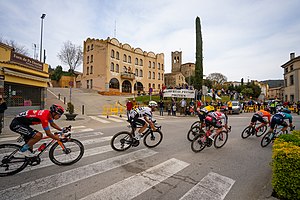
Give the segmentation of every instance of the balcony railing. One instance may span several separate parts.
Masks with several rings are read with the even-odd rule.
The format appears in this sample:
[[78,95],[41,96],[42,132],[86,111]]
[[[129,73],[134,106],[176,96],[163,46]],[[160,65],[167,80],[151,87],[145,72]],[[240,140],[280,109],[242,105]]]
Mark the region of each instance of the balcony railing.
[[121,78],[126,79],[130,79],[131,80],[135,79],[135,74],[131,72],[121,72]]

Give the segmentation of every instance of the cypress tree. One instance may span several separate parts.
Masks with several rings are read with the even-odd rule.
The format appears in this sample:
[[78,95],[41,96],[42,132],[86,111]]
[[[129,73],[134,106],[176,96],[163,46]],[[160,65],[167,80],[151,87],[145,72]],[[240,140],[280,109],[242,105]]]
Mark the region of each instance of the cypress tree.
[[197,15],[196,20],[196,55],[195,72],[195,79],[194,86],[199,92],[202,88],[203,80],[203,53],[202,40],[201,27],[200,23],[200,19]]

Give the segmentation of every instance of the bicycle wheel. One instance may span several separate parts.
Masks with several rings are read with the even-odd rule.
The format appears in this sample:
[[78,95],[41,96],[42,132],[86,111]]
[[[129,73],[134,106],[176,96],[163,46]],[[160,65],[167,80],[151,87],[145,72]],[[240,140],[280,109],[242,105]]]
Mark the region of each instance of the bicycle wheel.
[[199,121],[194,122],[191,126],[190,129],[194,128],[196,126],[200,126],[201,124],[201,122]]
[[111,147],[116,151],[124,151],[131,147],[133,143],[133,138],[130,132],[124,131],[123,131],[114,135],[111,140]]
[[157,131],[151,131],[144,136],[144,140],[143,141],[145,146],[149,148],[151,148],[155,147],[160,144],[163,138],[163,135],[160,129],[157,129]]
[[208,139],[205,134],[206,133],[202,132],[200,133],[197,135],[196,135],[191,144],[191,147],[192,151],[196,153],[202,151],[206,146],[206,140]]
[[199,126],[194,126],[196,127],[191,128],[188,133],[187,135],[187,139],[190,141],[193,141],[194,137],[201,132],[201,130]]
[[1,144],[0,147],[0,177],[5,176],[13,175],[23,170],[29,163],[25,156],[17,155],[14,154],[22,147],[20,145],[12,144]]
[[273,136],[273,133],[271,132],[267,132],[269,133],[265,134],[261,141],[261,146],[264,147],[265,147],[269,144],[270,144],[273,138],[272,134]]
[[64,150],[57,142],[51,146],[49,153],[49,157],[52,162],[57,165],[71,165],[79,161],[82,157],[84,153],[84,148],[83,144],[79,141],[75,139],[71,139],[64,143],[63,142],[64,148]]
[[214,137],[214,144],[215,148],[220,148],[224,146],[228,139],[228,133],[225,131],[221,131],[219,134]]
[[256,137],[259,137],[263,135],[267,130],[267,125],[263,125],[263,126],[259,128],[257,132],[255,133]]
[[242,132],[241,137],[244,139],[248,138],[252,133],[252,127],[250,126],[246,127]]

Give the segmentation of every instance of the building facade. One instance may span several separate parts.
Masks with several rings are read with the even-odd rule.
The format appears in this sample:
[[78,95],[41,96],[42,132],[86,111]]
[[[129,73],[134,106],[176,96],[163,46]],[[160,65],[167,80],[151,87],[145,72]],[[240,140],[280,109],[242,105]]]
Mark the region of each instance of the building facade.
[[164,81],[164,53],[156,54],[152,52],[146,52],[139,48],[134,48],[127,44],[122,44],[115,38],[103,40],[104,39],[92,39],[88,38],[84,43],[83,72],[81,79],[81,87],[83,88],[92,89],[100,91],[107,91],[123,93],[148,93],[150,89],[153,92],[157,92],[162,88]]
[[300,75],[300,56],[296,57],[295,58],[295,53],[290,53],[290,60],[281,66],[284,70],[284,94],[283,92],[284,97],[284,101],[296,102],[300,100],[300,79],[299,81]]
[[5,100],[8,106],[8,110],[5,112],[16,113],[29,109],[43,109],[45,106],[45,102],[47,87],[47,83],[49,82],[48,65],[39,61],[18,53],[14,51],[14,49],[6,44],[0,43],[0,94]]

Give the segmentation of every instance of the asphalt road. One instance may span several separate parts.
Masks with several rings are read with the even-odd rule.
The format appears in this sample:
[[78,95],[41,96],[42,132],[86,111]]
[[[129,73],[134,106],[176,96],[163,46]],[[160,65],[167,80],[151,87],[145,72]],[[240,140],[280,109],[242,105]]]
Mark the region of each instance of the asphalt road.
[[[243,140],[239,134],[249,122],[252,114],[233,115],[228,119],[233,129],[225,146],[220,149],[208,148],[199,153],[195,153],[191,150],[190,143],[186,138],[189,127],[197,118],[184,117],[157,116],[157,121],[161,124],[164,135],[163,141],[157,148],[149,149],[142,144],[123,152],[113,151],[109,145],[111,136],[120,131],[128,129],[125,121],[102,125],[97,121],[98,127],[91,122],[75,127],[73,136],[83,142],[85,149],[85,155],[79,162],[71,166],[58,166],[48,161],[46,153],[41,164],[34,167],[29,167],[22,172],[13,176],[0,178],[0,199],[113,199],[185,199],[230,200],[241,199],[246,200],[269,199],[270,195],[271,165],[272,144],[264,149],[260,145],[260,138],[252,137]],[[300,127],[299,117],[295,116],[296,127]],[[11,141],[1,141],[6,143]]]

